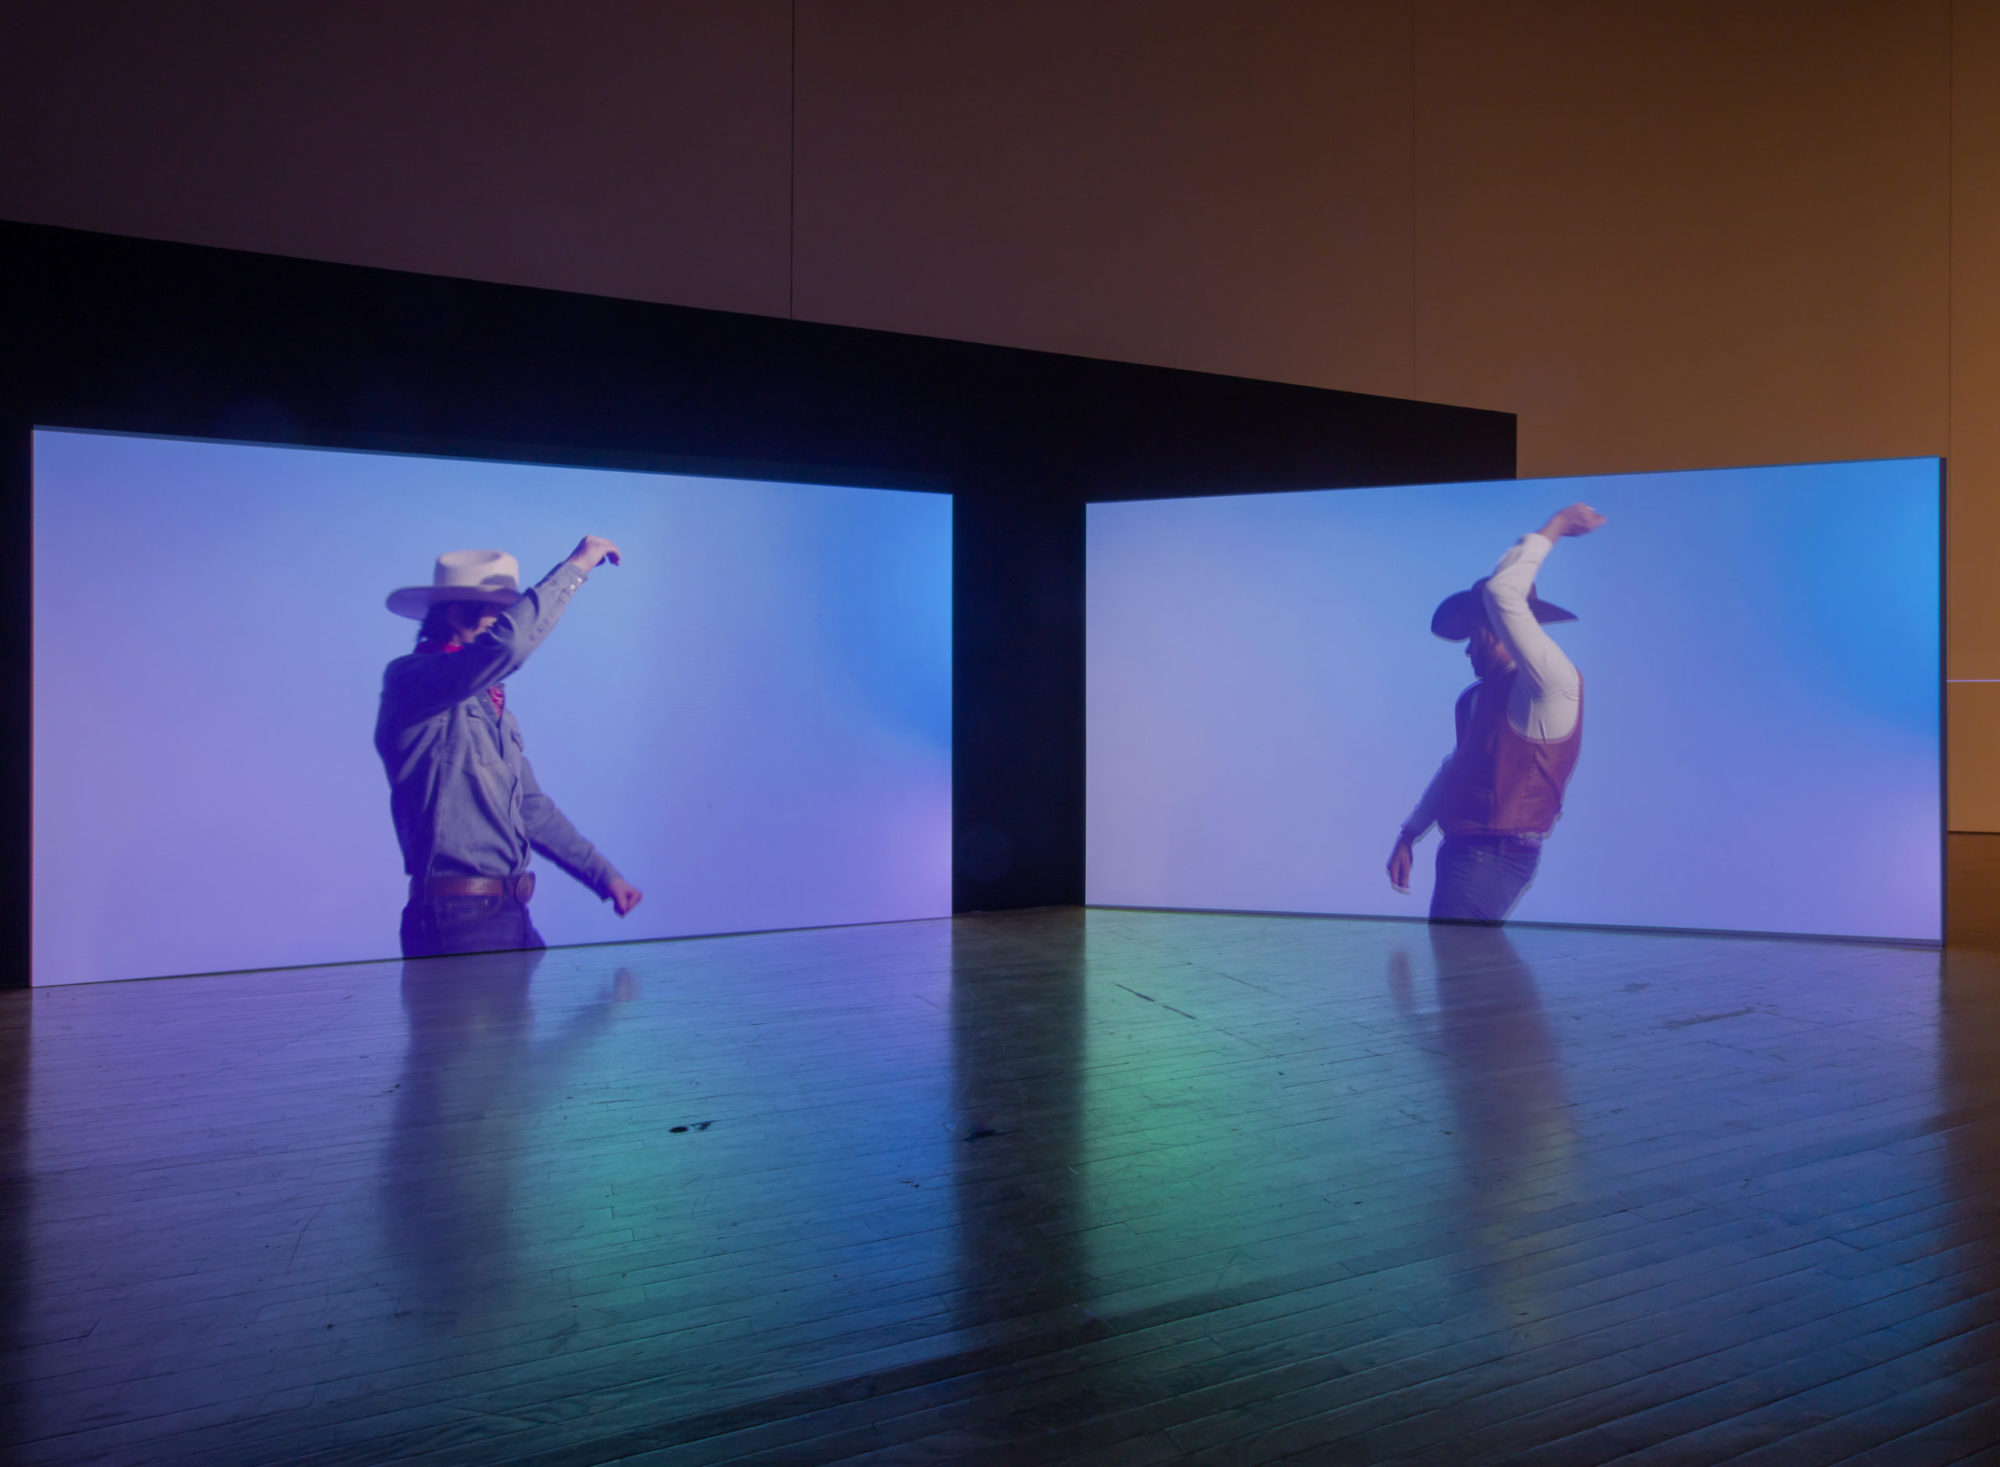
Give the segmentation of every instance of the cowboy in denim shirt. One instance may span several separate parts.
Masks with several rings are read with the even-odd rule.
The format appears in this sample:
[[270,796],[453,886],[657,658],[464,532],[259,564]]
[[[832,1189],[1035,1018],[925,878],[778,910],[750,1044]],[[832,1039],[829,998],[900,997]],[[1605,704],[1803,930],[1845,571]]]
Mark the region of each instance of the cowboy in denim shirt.
[[643,897],[573,826],[538,785],[513,714],[505,708],[504,679],[522,665],[553,628],[573,594],[599,563],[620,563],[620,552],[610,541],[587,535],[573,553],[532,589],[521,593],[516,559],[498,551],[457,551],[439,557],[432,586],[402,588],[387,598],[390,611],[423,621],[416,651],[388,664],[374,739],[390,781],[392,813],[411,886],[400,929],[404,956],[542,947],[526,908],[535,880],[527,870],[531,850],[539,851],[626,915]]

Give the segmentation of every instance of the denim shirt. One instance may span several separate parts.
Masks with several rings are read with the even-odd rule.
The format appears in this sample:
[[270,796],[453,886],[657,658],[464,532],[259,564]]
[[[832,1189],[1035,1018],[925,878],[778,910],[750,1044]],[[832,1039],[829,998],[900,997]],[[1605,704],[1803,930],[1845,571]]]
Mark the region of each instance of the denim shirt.
[[507,876],[525,871],[532,847],[604,898],[619,873],[570,823],[537,784],[513,712],[497,710],[485,691],[517,670],[550,632],[587,574],[566,560],[460,651],[450,655],[415,653],[395,659],[386,667],[374,740],[390,782],[392,813],[407,872],[412,878],[450,875]]

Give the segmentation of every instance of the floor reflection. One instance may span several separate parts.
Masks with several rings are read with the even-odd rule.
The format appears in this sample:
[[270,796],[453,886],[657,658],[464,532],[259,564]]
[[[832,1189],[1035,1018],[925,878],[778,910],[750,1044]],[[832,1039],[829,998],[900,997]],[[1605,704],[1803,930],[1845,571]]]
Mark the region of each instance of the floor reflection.
[[957,1288],[955,1314],[964,1329],[1068,1304],[1080,1296],[1084,1266],[1078,1241],[1083,1223],[1076,1172],[1082,1133],[1081,1083],[1085,1014],[1083,913],[1053,914],[1033,929],[962,919],[955,924],[952,951],[951,1038]]
[[0,1445],[26,1439],[28,1390],[17,1370],[28,1357],[32,1261],[29,1222],[33,1200],[28,1145],[31,1045],[33,1036],[31,992],[0,993]]
[[1533,1287],[1510,1242],[1522,1221],[1545,1210],[1569,1186],[1577,1149],[1559,1051],[1533,974],[1504,929],[1493,926],[1436,922],[1427,928],[1434,975],[1435,1005],[1423,1006],[1408,953],[1398,950],[1390,960],[1391,995],[1405,1022],[1420,1032],[1424,1048],[1436,1057],[1450,1116],[1441,1123],[1454,1143],[1461,1183],[1447,1218],[1448,1228],[1475,1259],[1473,1277],[1504,1308],[1522,1304]]
[[807,1461],[1598,1461],[1637,1451],[1650,1461],[1778,1460],[1970,1461],[1999,1441],[2000,959],[1949,956],[1913,950],[1848,944],[1100,911],[1050,912],[504,957],[85,987],[35,994],[33,1067],[0,1037],[0,1163],[33,1177],[33,1208],[0,1215],[0,1329],[0,1425],[44,1461]]
[[1995,1180],[2000,1177],[2000,951],[1963,950],[1943,954],[1939,1014],[1939,1123],[1943,1129],[1948,1221],[1936,1243],[1946,1272],[1956,1279],[1962,1314],[1954,1355],[1962,1370],[1984,1373],[1956,1378],[1967,1409],[1983,1405],[1990,1413],[2000,1385],[2000,1228],[2000,1200],[1995,1197]]
[[530,987],[546,952],[535,950],[409,961],[402,966],[401,997],[409,1035],[378,1191],[387,1254],[404,1308],[442,1327],[457,1326],[466,1315],[500,1308],[515,1284],[520,1248],[522,1159],[529,1148],[526,1134],[573,1064],[614,1019],[616,1003],[637,997],[638,981],[629,969],[620,969],[603,995],[577,1009],[554,1032],[537,1039]]

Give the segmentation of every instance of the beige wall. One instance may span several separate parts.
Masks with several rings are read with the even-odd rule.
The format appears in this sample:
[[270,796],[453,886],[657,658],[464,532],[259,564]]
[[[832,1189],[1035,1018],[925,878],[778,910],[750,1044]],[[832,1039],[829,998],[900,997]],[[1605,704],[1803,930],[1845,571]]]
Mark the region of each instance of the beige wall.
[[1952,15],[1951,249],[1947,269],[1951,307],[1949,364],[1947,621],[1950,677],[1989,681],[1953,683],[1948,690],[1947,723],[1952,826],[1961,830],[2000,831],[2000,595],[1996,595],[2000,563],[2000,4],[1992,0],[1958,0]]
[[1508,409],[1519,414],[1524,475],[1930,453],[1951,455],[1950,668],[1951,688],[1953,826],[2000,831],[2000,598],[1986,593],[2000,526],[2000,0],[1055,0],[345,0],[9,1],[0,75],[0,217],[1090,354]]

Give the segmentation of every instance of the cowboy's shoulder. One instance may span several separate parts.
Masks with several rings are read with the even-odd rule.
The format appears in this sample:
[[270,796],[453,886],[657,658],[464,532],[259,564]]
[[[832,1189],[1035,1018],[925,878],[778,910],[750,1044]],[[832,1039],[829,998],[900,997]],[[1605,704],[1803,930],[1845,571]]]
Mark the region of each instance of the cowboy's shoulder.
[[401,681],[408,680],[427,660],[420,654],[412,652],[391,659],[385,667],[383,676],[385,686]]
[[432,686],[440,670],[438,657],[414,652],[394,658],[384,668],[382,688],[383,699],[390,700],[403,693],[431,695],[434,690]]

